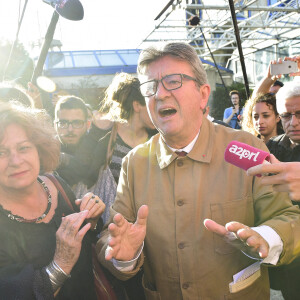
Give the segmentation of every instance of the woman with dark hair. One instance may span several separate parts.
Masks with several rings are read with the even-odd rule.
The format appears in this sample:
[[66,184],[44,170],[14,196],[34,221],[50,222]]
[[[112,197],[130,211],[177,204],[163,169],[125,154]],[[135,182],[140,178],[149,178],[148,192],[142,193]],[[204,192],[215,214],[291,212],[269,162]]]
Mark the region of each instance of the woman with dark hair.
[[[147,110],[144,97],[141,95],[139,87],[139,80],[131,75],[126,73],[120,73],[115,76],[112,82],[105,92],[105,98],[100,110],[105,111],[107,118],[111,120],[113,125],[110,131],[99,141],[94,149],[93,158],[88,168],[87,177],[81,180],[86,184],[79,184],[75,195],[80,196],[88,191],[92,191],[100,197],[106,205],[106,209],[102,217],[105,223],[109,217],[109,207],[113,202],[115,197],[121,166],[122,158],[132,149],[136,146],[147,141],[153,133],[155,128],[150,119]],[[93,132],[91,131],[83,144],[89,144],[89,139],[93,137]]]
[[[105,92],[105,98],[100,110],[106,113],[106,118],[112,121],[112,128],[103,138],[99,140],[93,150],[94,150],[90,164],[84,170],[80,168],[81,181],[75,187],[77,198],[88,192],[92,192],[99,196],[105,204],[106,208],[102,217],[105,223],[109,218],[109,208],[114,202],[123,158],[132,149],[136,146],[147,141],[153,134],[155,128],[150,119],[146,107],[145,100],[140,91],[140,84],[138,79],[127,73],[120,73],[115,76],[112,82]],[[116,282],[119,287],[119,291],[122,296],[123,293],[123,286],[125,286],[128,298],[142,300],[144,297],[141,281],[141,272],[137,276],[124,283]],[[94,131],[97,128],[93,127],[82,144],[84,148],[94,143]],[[86,149],[80,149],[77,153],[77,161],[82,160],[86,162],[88,160],[83,157],[83,152],[87,157]]]
[[273,137],[283,133],[282,126],[280,121],[280,117],[277,111],[276,106],[276,99],[275,95],[271,93],[265,94],[260,94],[253,98],[251,98],[246,102],[243,117],[242,125],[242,129],[251,133],[263,139],[266,144],[269,140],[269,139]]
[[[49,117],[44,111],[36,110],[11,103],[2,103],[0,107],[0,251],[0,299],[64,299],[96,299],[93,276],[91,250],[96,233],[92,232],[96,226],[105,206],[99,198],[91,193],[86,194],[82,199],[75,200],[75,196],[65,182],[57,176],[50,176],[45,172],[51,172],[58,165],[60,149]],[[71,202],[69,207],[63,193],[66,193]],[[61,184],[62,189],[58,188],[56,180]]]

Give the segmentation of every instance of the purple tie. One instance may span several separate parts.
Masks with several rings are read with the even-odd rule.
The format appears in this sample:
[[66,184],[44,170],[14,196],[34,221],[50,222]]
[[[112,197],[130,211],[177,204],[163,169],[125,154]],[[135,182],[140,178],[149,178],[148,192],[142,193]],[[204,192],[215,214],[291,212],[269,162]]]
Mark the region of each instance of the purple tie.
[[187,152],[183,151],[175,151],[175,153],[179,156],[183,157],[187,155]]

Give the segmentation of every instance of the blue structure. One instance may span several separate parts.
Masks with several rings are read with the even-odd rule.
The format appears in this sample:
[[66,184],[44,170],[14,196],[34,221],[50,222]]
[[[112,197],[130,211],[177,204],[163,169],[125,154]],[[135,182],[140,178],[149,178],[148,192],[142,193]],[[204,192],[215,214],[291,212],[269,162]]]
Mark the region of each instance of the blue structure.
[[127,50],[106,50],[84,51],[71,51],[49,52],[45,63],[44,72],[45,75],[50,77],[71,76],[102,75],[100,74],[114,74],[118,72],[136,73],[137,62],[139,55],[139,50],[133,49]]
[[[128,49],[126,50],[105,50],[83,51],[71,51],[49,52],[45,64],[44,71],[44,75],[51,77],[85,76],[94,75],[103,75],[114,74],[118,72],[136,73],[137,67],[137,63],[140,51],[139,49]],[[211,65],[215,67],[214,63],[207,60],[201,59],[202,63]],[[233,73],[231,70],[218,65],[219,69],[229,73]]]

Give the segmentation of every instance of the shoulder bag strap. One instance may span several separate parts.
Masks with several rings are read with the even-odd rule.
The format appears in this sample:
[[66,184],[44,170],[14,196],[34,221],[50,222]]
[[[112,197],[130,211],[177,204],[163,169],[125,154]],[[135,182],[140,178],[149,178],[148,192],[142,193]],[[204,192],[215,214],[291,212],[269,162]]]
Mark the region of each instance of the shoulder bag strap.
[[117,138],[118,124],[117,122],[114,122],[113,125],[111,132],[110,138],[108,144],[106,156],[106,160],[104,165],[103,168],[104,169],[109,165],[113,154],[116,138]]
[[[92,256],[93,268],[94,278],[95,290],[97,298],[98,299],[107,299],[116,300],[118,299],[112,286],[111,286],[104,273],[97,258],[96,249],[95,251],[95,247],[92,243]],[[66,202],[74,212],[74,209],[68,197],[60,183],[57,179],[53,174],[48,173],[43,175],[45,176],[51,180],[63,197]]]
[[65,201],[72,210],[73,212],[74,210],[74,209],[69,199],[69,198],[63,188],[60,183],[57,179],[53,174],[48,173],[43,175],[50,179],[57,189],[61,194],[63,197]]

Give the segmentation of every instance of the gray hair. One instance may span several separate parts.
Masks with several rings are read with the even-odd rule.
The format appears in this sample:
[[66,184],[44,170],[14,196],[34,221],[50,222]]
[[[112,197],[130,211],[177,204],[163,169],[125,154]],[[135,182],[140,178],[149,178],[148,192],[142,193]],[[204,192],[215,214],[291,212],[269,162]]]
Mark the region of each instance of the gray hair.
[[280,88],[276,95],[276,99],[277,107],[279,102],[284,101],[287,99],[300,96],[300,82],[295,81],[291,81],[284,84],[284,86]]
[[141,51],[138,61],[137,71],[139,75],[145,74],[147,67],[153,62],[161,58],[166,56],[170,56],[182,61],[186,61],[190,65],[193,72],[197,80],[197,82],[200,86],[208,83],[207,75],[199,58],[195,49],[191,46],[185,43],[172,42],[170,43],[153,45]]

